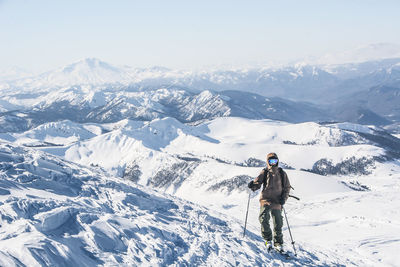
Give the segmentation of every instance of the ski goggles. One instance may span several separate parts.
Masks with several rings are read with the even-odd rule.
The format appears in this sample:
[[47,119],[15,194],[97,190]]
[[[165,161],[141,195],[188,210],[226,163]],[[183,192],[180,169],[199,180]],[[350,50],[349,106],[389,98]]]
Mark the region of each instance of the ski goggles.
[[278,163],[278,159],[274,158],[270,158],[272,159],[268,159],[269,166],[270,165],[276,165]]

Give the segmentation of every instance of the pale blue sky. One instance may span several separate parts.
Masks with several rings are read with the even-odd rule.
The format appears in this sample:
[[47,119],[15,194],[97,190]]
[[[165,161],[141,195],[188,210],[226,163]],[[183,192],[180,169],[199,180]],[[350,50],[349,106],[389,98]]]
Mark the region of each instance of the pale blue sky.
[[295,0],[289,1],[281,0],[265,1],[247,0],[240,1],[234,0],[157,0],[129,1],[113,0],[0,0],[0,69],[17,66],[37,71],[44,71],[88,57],[95,57],[114,64],[125,64],[136,67],[144,67],[158,65],[176,68],[197,67],[220,64],[243,64],[276,61],[280,62],[312,55],[320,55],[330,52],[339,51],[361,45],[380,42],[400,44],[400,0]]

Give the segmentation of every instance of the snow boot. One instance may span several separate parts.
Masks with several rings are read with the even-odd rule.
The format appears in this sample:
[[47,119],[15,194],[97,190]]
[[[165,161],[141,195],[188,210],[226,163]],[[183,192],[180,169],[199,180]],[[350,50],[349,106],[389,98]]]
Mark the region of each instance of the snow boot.
[[281,253],[284,253],[285,251],[283,244],[279,243],[274,243],[274,246],[275,250]]
[[265,244],[267,248],[267,250],[268,252],[272,250],[273,249],[272,242],[271,240],[267,240],[266,242],[265,240]]

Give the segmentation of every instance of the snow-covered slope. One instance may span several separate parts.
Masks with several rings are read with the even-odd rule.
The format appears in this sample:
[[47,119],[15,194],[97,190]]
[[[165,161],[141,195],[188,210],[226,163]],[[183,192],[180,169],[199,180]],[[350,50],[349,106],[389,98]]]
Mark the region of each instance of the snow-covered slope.
[[[122,121],[108,126],[112,131],[94,138],[62,148],[47,148],[70,160],[85,164],[107,164],[115,169],[141,157],[150,153],[153,158],[157,152],[169,155],[190,156],[203,160],[210,158],[215,158],[228,162],[242,164],[251,157],[263,160],[265,155],[265,151],[272,150],[284,156],[286,164],[296,169],[311,169],[317,161],[326,158],[336,164],[351,157],[361,158],[366,157],[370,158],[384,155],[385,149],[374,146],[368,139],[361,136],[358,129],[366,131],[362,126],[354,127],[349,130],[342,130],[344,124],[333,124],[324,126],[314,123],[291,124],[282,122],[264,120],[260,121],[230,117],[226,118],[218,118],[210,122],[206,122],[197,126],[191,126],[185,125],[172,118],[159,119],[149,122]],[[144,156],[143,161],[149,160]],[[131,151],[138,151],[136,155]],[[111,161],[109,155],[113,155]]]
[[261,248],[253,245],[258,238],[251,232],[247,241],[240,238],[241,228],[237,221],[229,219],[219,214],[220,218],[214,217],[209,210],[187,202],[138,187],[132,183],[107,176],[101,172],[76,165],[36,151],[13,146],[6,143],[0,143],[1,182],[0,187],[0,208],[2,216],[0,220],[0,262],[2,266],[39,265],[55,266],[72,265],[84,266],[103,265],[149,265],[153,266],[178,265],[260,265],[264,262],[274,262],[261,252]]
[[[370,173],[383,160],[391,159],[393,151],[384,145],[392,139],[376,133],[376,138],[381,138],[387,142],[374,141],[375,128],[352,124],[337,124],[321,125],[314,123],[291,124],[282,122],[264,120],[258,121],[232,117],[228,118],[220,118],[194,126],[185,125],[172,118],[158,119],[151,122],[143,122],[126,120],[113,124],[103,125],[109,132],[95,137],[62,147],[49,147],[41,149],[81,164],[99,166],[115,175],[129,179],[143,185],[153,185],[174,194],[181,194],[184,198],[188,188],[195,188],[198,193],[186,195],[189,199],[214,190],[231,192],[237,190],[242,193],[241,187],[252,177],[256,176],[263,161],[267,151],[276,151],[282,158],[281,164],[291,172],[295,172],[297,176],[313,176],[309,172],[326,175],[338,174],[345,175],[364,175]],[[300,193],[308,195],[316,192],[306,190]],[[395,150],[399,144],[393,140],[392,146]],[[228,181],[232,182],[232,188],[228,188]],[[330,179],[320,177],[326,182]]]
[[[0,208],[2,216],[0,222],[0,265],[16,265],[34,262],[43,265],[168,265],[299,266],[333,265],[344,266],[396,265],[400,259],[389,252],[399,249],[398,228],[400,217],[398,204],[395,200],[400,180],[400,163],[388,146],[390,139],[395,150],[399,144],[382,133],[383,129],[352,124],[330,124],[304,123],[296,124],[267,120],[253,120],[231,117],[215,119],[195,125],[186,125],[173,118],[157,119],[149,122],[126,120],[108,124],[79,124],[68,121],[46,124],[22,134],[3,134],[0,138],[23,145],[27,138],[41,144],[40,150],[13,145],[8,142],[0,142]],[[259,231],[257,194],[252,194],[248,223],[249,234],[244,240],[241,236],[248,195],[246,184],[257,175],[264,165],[265,154],[271,151],[277,152],[295,190],[291,192],[301,198],[301,202],[288,201],[286,208],[296,242],[299,256],[297,260],[289,262],[264,254]],[[48,144],[45,140],[55,140],[58,135],[63,146]],[[285,241],[289,246],[290,240],[285,227]],[[376,231],[367,230],[370,224]],[[363,227],[366,231],[360,232],[357,227]],[[371,207],[376,211],[370,214]]]
[[[206,180],[200,179],[201,183],[195,185],[205,192],[217,183],[235,178],[234,172],[249,176],[256,175],[255,170],[249,167],[262,167],[266,151],[275,151],[285,159],[281,162],[285,168],[325,175],[339,174],[344,175],[370,174],[379,162],[386,161],[399,157],[400,140],[379,128],[346,123],[320,125],[316,123],[303,123],[295,124],[266,120],[251,120],[240,118],[226,117],[195,125],[186,125],[173,118],[156,119],[150,122],[125,120],[109,124],[78,124],[67,121],[47,124],[21,134],[3,134],[0,138],[20,144],[39,146],[43,150],[75,162],[89,166],[100,166],[114,175],[130,179],[144,185],[161,183],[163,189],[175,194],[189,177],[209,177],[200,170],[213,169],[212,179]],[[240,184],[245,177],[236,181]],[[233,170],[225,172],[225,168]]]
[[43,124],[31,130],[25,132],[21,134],[13,134],[13,136],[17,141],[16,143],[25,145],[26,146],[37,146],[60,145],[64,145],[76,142],[82,140],[89,139],[95,136],[102,133],[102,128],[94,124],[83,125],[69,121],[61,121],[57,122],[52,122]]
[[325,264],[329,265],[350,262],[332,254],[329,258],[300,250],[298,259],[294,262],[283,262],[278,258],[274,258],[263,252],[261,239],[254,233],[248,230],[246,239],[242,238],[242,226],[240,221],[197,205],[138,186],[132,182],[108,176],[100,170],[86,168],[38,151],[15,146],[1,142],[0,149],[1,182],[0,187],[0,209],[1,213],[0,226],[0,264],[8,266],[34,265],[51,266],[77,265],[82,266],[107,265],[189,266],[284,266]]

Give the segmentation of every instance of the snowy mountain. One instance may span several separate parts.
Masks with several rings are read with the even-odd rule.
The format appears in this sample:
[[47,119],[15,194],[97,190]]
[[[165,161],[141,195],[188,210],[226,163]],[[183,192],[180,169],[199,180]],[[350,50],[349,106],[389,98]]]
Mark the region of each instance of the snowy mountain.
[[[397,198],[400,181],[400,57],[396,46],[381,44],[322,58],[320,62],[295,64],[291,66],[212,69],[198,71],[174,70],[162,67],[140,68],[113,65],[91,58],[35,76],[15,72],[14,76],[2,72],[0,81],[0,265],[83,266],[299,266],[398,266],[400,262],[397,252],[400,248],[400,203]],[[265,155],[272,151],[277,153],[294,189],[291,193],[299,197],[300,202],[290,198],[285,206],[299,256],[291,261],[266,253],[259,231],[257,193],[248,192],[247,185],[265,166]],[[251,197],[246,238],[242,236],[248,197]],[[292,251],[286,223],[284,233],[287,250]]]
[[[365,127],[368,131],[360,126],[351,128],[342,124],[319,125],[315,123],[290,124],[281,122],[265,121],[250,121],[238,118],[220,118],[194,126],[185,125],[172,118],[164,118],[149,122],[131,121],[126,120],[104,126],[108,131],[95,137],[75,143],[67,144],[63,147],[54,147],[42,148],[47,151],[84,165],[99,165],[116,175],[123,176],[127,172],[126,166],[133,166],[142,174],[132,180],[140,181],[140,177],[157,177],[165,166],[171,166],[176,163],[179,168],[174,171],[175,175],[181,171],[188,171],[188,165],[196,168],[204,163],[213,162],[222,164],[217,169],[223,170],[227,167],[247,167],[246,163],[251,157],[262,161],[266,150],[271,149],[282,152],[296,148],[298,154],[286,155],[285,166],[299,170],[312,170],[316,168],[319,161],[325,158],[336,165],[352,158],[361,163],[362,173],[366,173],[377,161],[392,160],[393,154],[399,146],[399,141],[386,135],[378,129]],[[303,153],[308,153],[307,161],[301,161],[297,158]],[[230,134],[241,138],[227,141]],[[25,135],[15,134],[16,142],[23,143],[18,137]],[[376,140],[372,137],[379,137],[387,142]],[[143,180],[141,184],[148,184],[149,180]],[[359,172],[355,169],[354,175]],[[191,172],[184,176],[190,176]]]
[[[388,75],[384,77],[383,73],[390,73],[393,68],[398,69],[400,56],[396,57],[397,53],[391,53],[389,48],[382,47],[382,50],[390,52],[378,52],[383,54],[387,54],[389,58],[381,57],[372,57],[363,61],[351,61],[346,63],[336,64],[298,63],[291,66],[238,68],[212,69],[194,71],[190,70],[173,70],[161,67],[145,68],[133,68],[125,66],[118,67],[94,58],[87,58],[61,68],[44,73],[40,75],[13,81],[4,81],[0,83],[0,89],[2,93],[12,94],[16,92],[35,93],[46,91],[51,91],[57,88],[69,87],[77,85],[84,86],[100,86],[118,89],[122,85],[142,90],[148,89],[152,90],[172,86],[185,88],[195,92],[206,90],[220,91],[233,90],[246,91],[270,97],[274,96],[294,100],[318,101],[327,92],[333,91],[349,80],[348,84],[354,79],[364,83],[360,90],[398,79],[398,75]],[[369,50],[382,51],[372,45]],[[374,77],[379,79],[374,81]]]
[[33,88],[42,88],[61,87],[77,85],[95,85],[115,83],[128,83],[131,79],[130,73],[122,68],[116,67],[112,65],[94,58],[88,58],[58,69],[44,73],[38,76],[22,79],[14,82],[13,86],[20,88],[28,87]]
[[18,144],[20,143],[26,146],[49,146],[63,145],[77,142],[83,140],[89,139],[101,133],[102,131],[101,127],[94,125],[90,125],[90,124],[82,126],[81,124],[70,122],[72,121],[60,121],[58,122],[51,122],[43,124],[33,129],[20,134],[15,134],[14,137]]
[[[372,102],[364,106],[363,95],[370,95],[371,88],[382,87],[400,88],[400,58],[381,59],[377,56],[373,61],[332,65],[312,65],[301,63],[292,66],[274,67],[260,67],[236,69],[218,69],[199,71],[173,70],[161,67],[144,68],[117,67],[93,58],[86,59],[40,75],[11,81],[0,81],[0,120],[2,127],[1,132],[16,131],[25,131],[46,122],[65,120],[102,123],[130,119],[150,120],[165,117],[174,117],[183,122],[188,122],[225,116],[237,116],[254,119],[273,119],[291,122],[320,121],[335,121],[382,125],[399,122],[399,112],[396,108],[391,112],[382,112],[382,107],[393,107],[395,100],[382,95],[379,99],[379,105]],[[350,101],[357,99],[355,107]]]
[[141,86],[147,86],[151,85],[159,86],[165,84],[172,84],[175,78],[183,76],[183,72],[171,70],[160,67],[154,67],[145,69],[141,68],[132,68],[128,66],[115,66],[95,58],[87,58],[57,69],[46,72],[39,75],[26,78],[23,77],[19,79],[11,81],[4,81],[0,83],[0,92],[11,94],[17,91],[20,93],[30,93],[47,92],[62,88],[76,86],[83,86],[91,90],[95,87],[110,87],[118,89],[122,85],[138,84]]
[[[24,133],[7,133],[0,136],[4,140],[7,134],[9,141],[0,142],[0,208],[2,216],[0,220],[0,261],[2,265],[17,265],[33,263],[41,265],[147,265],[158,266],[173,265],[308,266],[324,265],[345,266],[396,265],[400,260],[393,251],[399,248],[399,208],[396,200],[400,169],[400,140],[377,127],[345,123],[334,124],[301,123],[295,124],[269,120],[255,120],[227,117],[190,125],[184,124],[173,118],[167,118],[144,121],[125,120],[105,124],[61,122],[44,124]],[[289,201],[286,207],[298,251],[298,258],[294,261],[287,261],[265,254],[259,232],[257,194],[252,194],[247,237],[242,239],[244,217],[248,195],[246,183],[256,176],[264,165],[264,157],[269,150],[277,152],[294,188],[293,193],[301,198],[300,202]],[[290,250],[290,240],[285,226],[285,240]],[[22,147],[33,144],[41,144],[33,148]]]
[[[369,174],[377,164],[399,158],[400,141],[382,129],[352,124],[334,124],[320,125],[313,123],[290,124],[281,122],[265,121],[250,121],[238,118],[221,118],[195,126],[185,125],[172,118],[165,118],[149,122],[124,120],[116,123],[97,125],[83,125],[78,129],[89,129],[94,137],[84,137],[75,142],[60,136],[59,142],[64,141],[64,145],[56,145],[45,141],[54,137],[39,134],[55,124],[46,125],[22,134],[10,134],[2,139],[27,146],[37,145],[40,149],[86,166],[100,166],[110,173],[139,183],[143,185],[156,184],[171,193],[178,193],[188,180],[198,181],[193,186],[206,193],[211,188],[215,188],[216,184],[232,180],[239,186],[244,181],[255,175],[250,166],[264,166],[263,160],[265,152],[270,149],[284,154],[288,151],[297,150],[295,154],[287,155],[282,163],[286,168],[326,175],[346,175]],[[49,131],[49,134],[71,129],[70,122],[66,121],[58,126],[62,129]],[[204,181],[202,177],[208,177],[201,170],[208,172],[211,168],[213,179]],[[301,154],[308,154],[307,161],[300,161]],[[71,138],[75,141],[78,137],[78,132]],[[220,184],[219,189],[228,189]],[[237,136],[241,139],[228,139]],[[31,133],[35,133],[36,140]]]
[[[371,87],[368,91],[358,92],[353,94],[349,97],[342,100],[335,111],[338,115],[338,118],[342,120],[353,121],[364,124],[385,125],[390,124],[389,120],[396,121],[400,120],[400,87],[384,86]],[[370,110],[374,110],[374,114],[370,111],[362,112],[369,109]]]
[[376,72],[381,72],[386,70],[389,74],[393,68],[398,68],[400,59],[400,57],[397,58],[392,58],[356,63],[337,64],[329,65],[321,65],[321,68],[337,77],[341,80],[353,79],[359,77],[363,77],[367,75],[372,74]]
[[207,90],[200,93],[192,93],[185,90],[170,88],[164,88],[152,91],[131,91],[125,87],[118,91],[112,89],[97,92],[87,91],[83,87],[74,87],[62,89],[38,96],[34,95],[26,95],[23,102],[13,97],[5,98],[9,102],[4,101],[4,108],[12,105],[19,110],[2,113],[0,118],[1,132],[22,132],[44,123],[65,120],[70,120],[76,122],[84,122],[105,123],[116,122],[124,119],[151,120],[158,118],[173,117],[182,122],[193,122],[201,120],[227,116],[239,116],[254,119],[261,119],[266,118],[296,122],[316,120],[325,120],[329,118],[326,111],[307,103],[298,103],[278,98],[267,98],[259,95],[236,91],[212,92]]
[[364,93],[368,93],[371,88],[383,86],[395,87],[400,88],[400,66],[398,61],[394,61],[390,60],[392,63],[385,68],[381,68],[377,70],[365,73],[361,76],[357,76],[349,78],[344,80],[339,84],[332,88],[331,92],[325,92],[324,98],[327,99],[329,98],[334,100],[335,102],[339,102],[346,98],[351,98],[356,92],[360,95]]
[[[380,86],[371,88],[367,91],[356,92],[324,106],[320,106],[304,102],[297,102],[275,97],[266,97],[248,92],[231,90],[218,92],[207,90],[196,92],[179,87],[162,88],[153,90],[148,89],[143,91],[126,86],[114,87],[83,85],[79,86],[67,87],[47,92],[18,95],[11,95],[5,94],[0,102],[0,109],[4,112],[0,113],[0,132],[23,132],[45,123],[66,120],[82,123],[108,123],[115,122],[125,119],[150,121],[157,118],[173,117],[182,122],[194,122],[221,117],[232,116],[253,119],[272,119],[295,123],[312,121],[321,122],[328,121],[351,122],[378,126],[391,124],[400,121],[400,112],[397,108],[399,86]],[[379,90],[375,88],[387,88]]]

